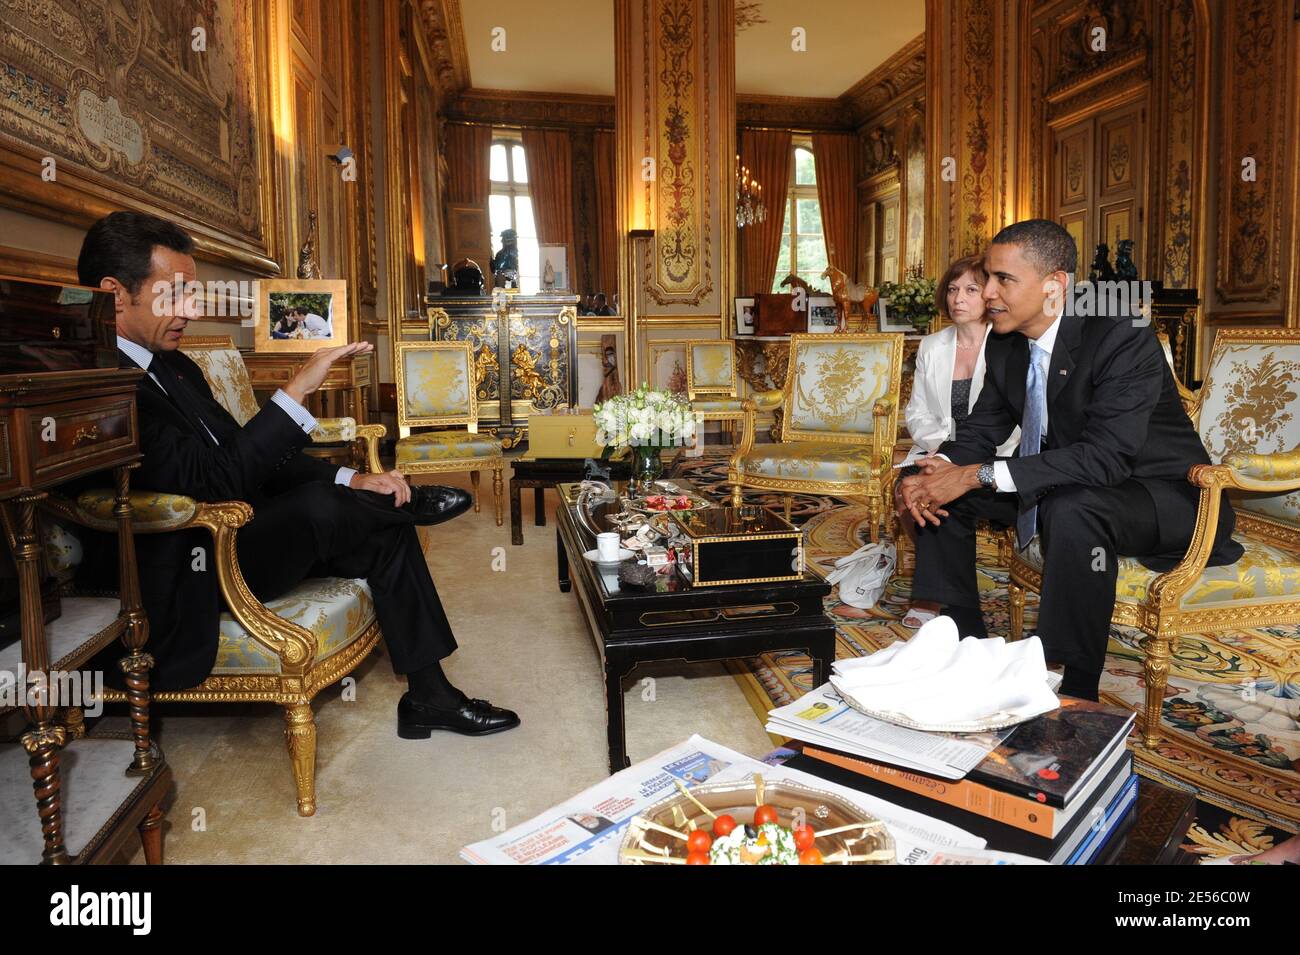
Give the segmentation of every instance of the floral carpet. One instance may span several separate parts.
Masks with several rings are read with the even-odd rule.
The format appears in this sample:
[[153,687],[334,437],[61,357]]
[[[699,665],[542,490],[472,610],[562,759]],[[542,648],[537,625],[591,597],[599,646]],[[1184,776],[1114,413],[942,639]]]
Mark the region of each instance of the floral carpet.
[[[1154,752],[1134,746],[1139,772],[1160,782],[1198,792],[1197,818],[1183,847],[1189,854],[1215,856],[1262,851],[1300,827],[1300,627],[1273,627],[1185,636],[1175,645],[1164,709],[1164,740]],[[823,574],[841,557],[866,542],[866,509],[857,502],[816,495],[794,495],[791,518],[805,528],[806,552],[810,565]],[[844,658],[868,654],[913,633],[899,623],[909,602],[910,578],[897,574],[877,605],[864,615],[830,595],[825,612],[837,623],[837,657]],[[729,664],[759,717],[812,689],[812,665],[805,653],[780,652]],[[1113,626],[1100,692],[1104,701],[1140,711],[1145,695],[1139,631]],[[985,617],[991,634],[1005,633],[1008,627],[1007,570],[996,566],[996,551],[988,546],[980,552],[979,581]],[[676,473],[718,500],[728,495],[725,458],[713,455],[683,464]],[[781,510],[781,495],[745,492],[745,500]],[[1025,630],[1031,633],[1037,614],[1036,596],[1026,595]]]

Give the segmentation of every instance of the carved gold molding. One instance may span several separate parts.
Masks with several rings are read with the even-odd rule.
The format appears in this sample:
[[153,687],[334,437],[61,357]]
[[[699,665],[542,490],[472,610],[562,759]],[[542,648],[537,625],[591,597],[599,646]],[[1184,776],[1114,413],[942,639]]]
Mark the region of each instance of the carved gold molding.
[[[926,34],[922,33],[903,47],[838,97],[843,108],[847,111],[853,125],[859,125],[913,97],[926,80]],[[932,21],[927,16],[927,30]]]
[[487,89],[471,89],[460,92],[444,104],[443,113],[449,120],[472,124],[541,127],[594,127],[610,129],[614,127],[614,98],[594,95]]
[[841,98],[761,96],[749,94],[736,94],[737,125],[744,128],[805,129],[810,130],[851,131],[855,124],[853,115]]
[[[459,0],[418,0],[414,3],[433,61],[435,82],[441,97],[454,94],[469,87],[471,80]],[[385,0],[383,6],[387,7],[399,0]]]

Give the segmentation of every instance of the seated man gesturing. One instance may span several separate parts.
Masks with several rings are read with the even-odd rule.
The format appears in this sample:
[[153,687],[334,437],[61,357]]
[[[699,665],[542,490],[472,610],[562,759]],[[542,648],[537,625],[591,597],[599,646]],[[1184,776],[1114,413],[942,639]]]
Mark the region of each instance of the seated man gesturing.
[[[145,368],[137,396],[142,462],[132,479],[133,487],[185,495],[201,501],[241,500],[253,505],[254,517],[237,535],[239,565],[257,599],[270,600],[312,575],[367,579],[394,670],[407,676],[409,687],[398,706],[398,733],[405,738],[427,738],[435,728],[476,735],[510,729],[520,722],[514,713],[465,696],[446,677],[439,662],[457,647],[422,552],[415,525],[437,523],[466,510],[470,497],[456,488],[410,487],[400,471],[365,475],[301,453],[316,422],[303,404],[319,388],[333,362],[373,350],[363,342],[321,350],[243,427],[214,399],[199,367],[178,349],[188,322],[198,316],[198,303],[185,289],[195,278],[192,239],[175,224],[147,215],[119,211],[96,222],[85,237],[78,262],[80,283],[113,292],[121,366]],[[143,603],[150,623],[149,649],[157,663],[151,683],[155,689],[187,688],[201,683],[215,664],[221,603],[216,575],[194,565],[191,550],[204,544],[201,530],[140,537],[137,547]]]

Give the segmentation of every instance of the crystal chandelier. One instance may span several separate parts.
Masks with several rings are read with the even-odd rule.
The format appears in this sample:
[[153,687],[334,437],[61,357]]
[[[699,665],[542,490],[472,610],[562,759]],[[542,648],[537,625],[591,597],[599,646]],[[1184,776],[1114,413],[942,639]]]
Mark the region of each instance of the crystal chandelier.
[[762,202],[762,186],[754,179],[746,166],[740,164],[739,155],[736,159],[736,223],[738,228],[765,221],[767,215],[765,207]]

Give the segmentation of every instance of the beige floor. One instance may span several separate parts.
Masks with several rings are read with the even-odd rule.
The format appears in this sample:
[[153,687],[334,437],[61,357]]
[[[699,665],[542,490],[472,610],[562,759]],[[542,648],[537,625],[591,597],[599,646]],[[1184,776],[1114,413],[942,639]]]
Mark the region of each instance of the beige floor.
[[[508,525],[495,527],[489,479],[484,484],[483,511],[428,530],[430,565],[461,647],[445,664],[450,678],[463,690],[517,710],[523,725],[513,731],[477,740],[445,733],[426,741],[402,741],[395,734],[395,706],[406,684],[393,676],[386,656],[374,655],[357,671],[356,701],[346,703],[337,687],[318,695],[317,815],[297,817],[279,710],[273,707],[167,707],[160,715],[159,738],[176,775],[176,795],[167,815],[166,854],[168,863],[456,862],[462,844],[491,836],[496,817],[511,827],[607,776],[603,683],[596,653],[573,594],[561,594],[555,583],[554,523],[533,526],[531,494],[524,492],[524,546],[510,546]],[[743,752],[762,756],[772,745],[733,679],[717,664],[665,664],[637,671],[626,693],[629,755],[635,761],[697,733]],[[505,552],[505,572],[490,569],[498,546]],[[468,488],[468,474],[447,479]]]

